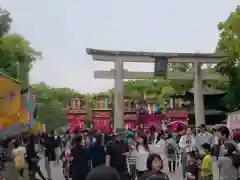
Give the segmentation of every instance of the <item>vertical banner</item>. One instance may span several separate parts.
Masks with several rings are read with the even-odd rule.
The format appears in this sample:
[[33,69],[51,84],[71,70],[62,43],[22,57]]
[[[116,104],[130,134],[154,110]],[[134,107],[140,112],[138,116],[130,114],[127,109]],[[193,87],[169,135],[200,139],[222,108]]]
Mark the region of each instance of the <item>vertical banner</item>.
[[36,122],[36,115],[37,111],[36,104],[36,100],[35,95],[31,95],[31,93],[30,92],[26,92],[28,93],[26,97],[27,99],[26,98],[27,103],[27,107],[29,114],[29,128],[32,128],[33,126]]

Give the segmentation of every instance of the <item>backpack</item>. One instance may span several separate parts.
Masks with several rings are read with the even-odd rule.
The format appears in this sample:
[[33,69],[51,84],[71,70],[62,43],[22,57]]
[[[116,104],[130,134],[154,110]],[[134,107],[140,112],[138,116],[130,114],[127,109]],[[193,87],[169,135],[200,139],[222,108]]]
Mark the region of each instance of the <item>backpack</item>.
[[175,152],[175,150],[172,144],[170,142],[167,146],[167,153],[170,154],[174,154]]

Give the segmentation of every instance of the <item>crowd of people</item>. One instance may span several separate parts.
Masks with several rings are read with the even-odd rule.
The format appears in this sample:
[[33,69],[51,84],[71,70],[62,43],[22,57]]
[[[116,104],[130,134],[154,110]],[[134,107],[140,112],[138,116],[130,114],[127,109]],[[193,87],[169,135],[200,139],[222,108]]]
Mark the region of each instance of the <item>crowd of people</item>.
[[[6,163],[13,163],[18,172],[19,180],[24,180],[25,170],[27,165],[30,179],[36,179],[37,174],[43,180],[52,180],[52,175],[51,170],[52,166],[62,166],[62,172],[65,179],[80,180],[133,180],[137,179],[142,180],[166,180],[171,179],[176,172],[177,168],[182,169],[182,179],[197,180],[211,180],[216,176],[213,165],[216,165],[219,171],[218,174],[220,180],[234,180],[238,179],[238,167],[240,164],[240,150],[236,139],[230,137],[230,132],[228,128],[223,126],[209,131],[206,129],[205,125],[201,125],[193,134],[190,128],[186,129],[182,129],[176,132],[172,132],[168,130],[155,133],[145,131],[141,132],[134,132],[130,129],[123,133],[111,134],[103,134],[99,132],[90,133],[77,130],[72,134],[66,133],[57,136],[55,132],[47,133],[43,133],[40,135],[30,133],[9,139],[1,142],[0,169],[0,173],[4,172]],[[39,162],[43,157],[47,178],[43,174]],[[165,165],[168,170],[164,169]]]

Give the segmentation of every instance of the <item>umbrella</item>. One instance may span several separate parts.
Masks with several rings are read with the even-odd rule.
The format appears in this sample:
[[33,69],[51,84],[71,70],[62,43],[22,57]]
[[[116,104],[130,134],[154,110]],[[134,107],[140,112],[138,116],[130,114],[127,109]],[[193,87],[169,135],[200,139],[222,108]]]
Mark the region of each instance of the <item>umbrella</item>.
[[169,126],[173,125],[178,124],[185,126],[189,126],[188,125],[186,122],[180,121],[173,121],[168,124]]
[[180,121],[173,121],[169,123],[168,126],[172,128],[171,129],[174,131],[177,131],[177,129],[183,129],[187,128],[188,124],[186,122]]

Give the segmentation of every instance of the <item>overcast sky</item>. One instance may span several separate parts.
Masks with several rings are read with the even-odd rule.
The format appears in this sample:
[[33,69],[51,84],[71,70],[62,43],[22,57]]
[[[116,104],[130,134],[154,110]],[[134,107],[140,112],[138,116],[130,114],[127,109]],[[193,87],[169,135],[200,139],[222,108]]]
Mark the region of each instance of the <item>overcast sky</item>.
[[[10,11],[13,19],[12,32],[21,34],[32,43],[32,46],[43,53],[43,59],[35,64],[31,72],[31,83],[45,82],[51,86],[60,87],[69,87],[81,92],[99,92],[113,87],[113,81],[109,80],[94,80],[93,75],[93,71],[97,69],[107,70],[113,68],[113,64],[101,62],[93,62],[90,56],[86,55],[86,48],[91,48],[117,50],[161,51],[162,52],[214,52],[218,38],[217,22],[224,21],[235,7],[240,4],[239,0],[152,0],[42,0],[0,0],[0,5]],[[141,63],[125,63],[125,68],[134,71],[153,71],[153,65]]]

